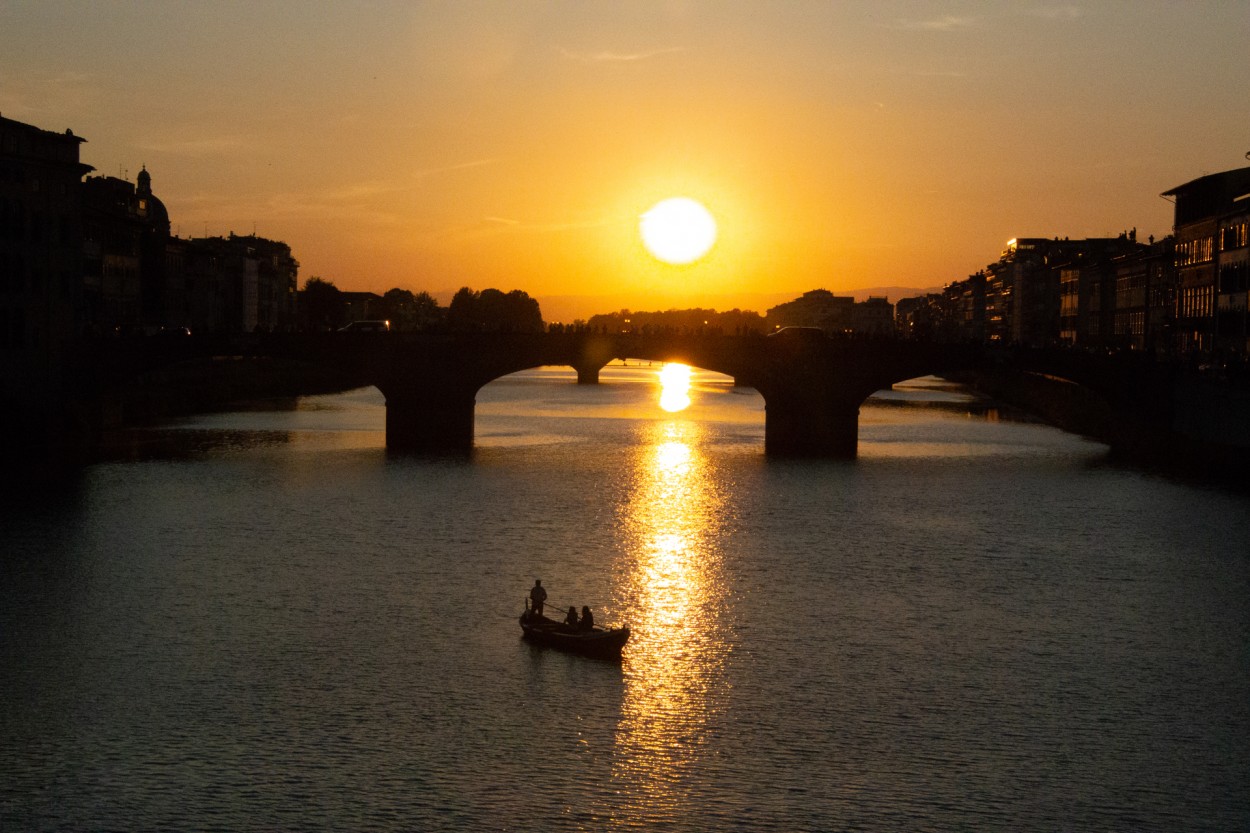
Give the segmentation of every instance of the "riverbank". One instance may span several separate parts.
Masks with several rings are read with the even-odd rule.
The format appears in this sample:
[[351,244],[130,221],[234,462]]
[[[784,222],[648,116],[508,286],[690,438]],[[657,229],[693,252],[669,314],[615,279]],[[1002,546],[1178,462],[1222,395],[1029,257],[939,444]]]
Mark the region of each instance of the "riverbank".
[[1250,388],[1196,375],[1180,379],[1173,388],[1170,400],[1146,412],[1119,413],[1111,403],[1085,387],[1041,374],[976,371],[949,374],[945,377],[964,384],[981,394],[1028,411],[1061,429],[1108,443],[1113,458],[1134,465],[1250,487]]
[[360,380],[311,363],[270,357],[214,356],[179,363],[135,377],[122,387],[72,396],[50,398],[19,413],[12,413],[0,456],[9,484],[56,481],[86,464],[114,456],[133,444],[136,429],[192,414],[244,409],[239,403],[293,400],[297,397],[340,392],[360,386]]
[[98,429],[91,453],[92,459],[124,457],[132,450],[141,428],[185,416],[223,411],[270,410],[294,409],[298,397],[342,392],[361,385],[358,380],[310,363],[267,357],[219,356],[175,365],[141,377],[124,389],[96,403],[99,410],[94,418]]

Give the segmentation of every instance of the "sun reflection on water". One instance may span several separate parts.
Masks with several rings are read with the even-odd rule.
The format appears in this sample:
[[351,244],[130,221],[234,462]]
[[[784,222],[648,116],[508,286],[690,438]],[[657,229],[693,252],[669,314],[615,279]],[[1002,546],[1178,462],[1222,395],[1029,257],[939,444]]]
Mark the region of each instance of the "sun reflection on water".
[[719,546],[723,501],[711,466],[700,450],[701,427],[695,422],[675,420],[653,423],[638,447],[632,470],[633,488],[619,513],[627,554],[616,583],[628,595],[623,601],[633,631],[624,661],[625,685],[613,776],[621,792],[633,806],[630,816],[659,822],[679,820],[684,803],[682,772],[698,763],[705,738],[720,711],[718,702],[727,650],[722,619],[727,597]]
[[674,363],[667,363],[659,373],[659,381],[661,386],[660,407],[665,411],[672,413],[684,410],[691,405],[690,393],[692,377],[692,369],[684,364]]

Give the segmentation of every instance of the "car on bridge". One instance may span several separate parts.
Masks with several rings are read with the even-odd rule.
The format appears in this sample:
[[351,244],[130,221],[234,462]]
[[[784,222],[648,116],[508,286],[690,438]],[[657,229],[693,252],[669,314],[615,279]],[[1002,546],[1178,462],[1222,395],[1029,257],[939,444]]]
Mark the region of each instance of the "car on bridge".
[[769,334],[769,337],[790,340],[799,340],[803,341],[812,340],[824,341],[827,337],[823,329],[819,327],[807,326],[785,326]]
[[339,332],[370,333],[390,332],[391,328],[389,320],[357,320],[349,323],[345,326],[339,329]]

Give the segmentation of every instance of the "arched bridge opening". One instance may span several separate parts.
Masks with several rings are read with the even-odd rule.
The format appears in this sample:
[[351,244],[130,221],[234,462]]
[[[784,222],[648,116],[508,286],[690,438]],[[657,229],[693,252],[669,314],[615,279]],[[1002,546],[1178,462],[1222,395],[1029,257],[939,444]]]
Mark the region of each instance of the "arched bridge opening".
[[758,391],[765,402],[765,451],[770,455],[849,458],[856,456],[859,407],[872,393],[904,379],[935,373],[970,361],[969,351],[891,340],[869,340],[685,334],[654,335],[571,333],[533,334],[489,334],[375,338],[353,360],[386,398],[387,448],[401,453],[471,449],[477,391],[496,378],[540,366],[564,365],[576,368],[579,384],[597,383],[600,370],[613,360],[629,358],[663,362],[678,362],[724,374]]

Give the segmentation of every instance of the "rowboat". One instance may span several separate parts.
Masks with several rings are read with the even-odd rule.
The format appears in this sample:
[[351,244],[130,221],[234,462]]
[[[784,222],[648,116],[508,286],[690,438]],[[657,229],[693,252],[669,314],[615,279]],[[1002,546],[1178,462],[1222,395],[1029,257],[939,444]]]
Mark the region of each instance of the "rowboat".
[[589,630],[579,630],[526,609],[519,619],[524,638],[533,643],[592,657],[608,659],[620,659],[622,649],[631,634],[628,626],[613,628],[595,627]]

